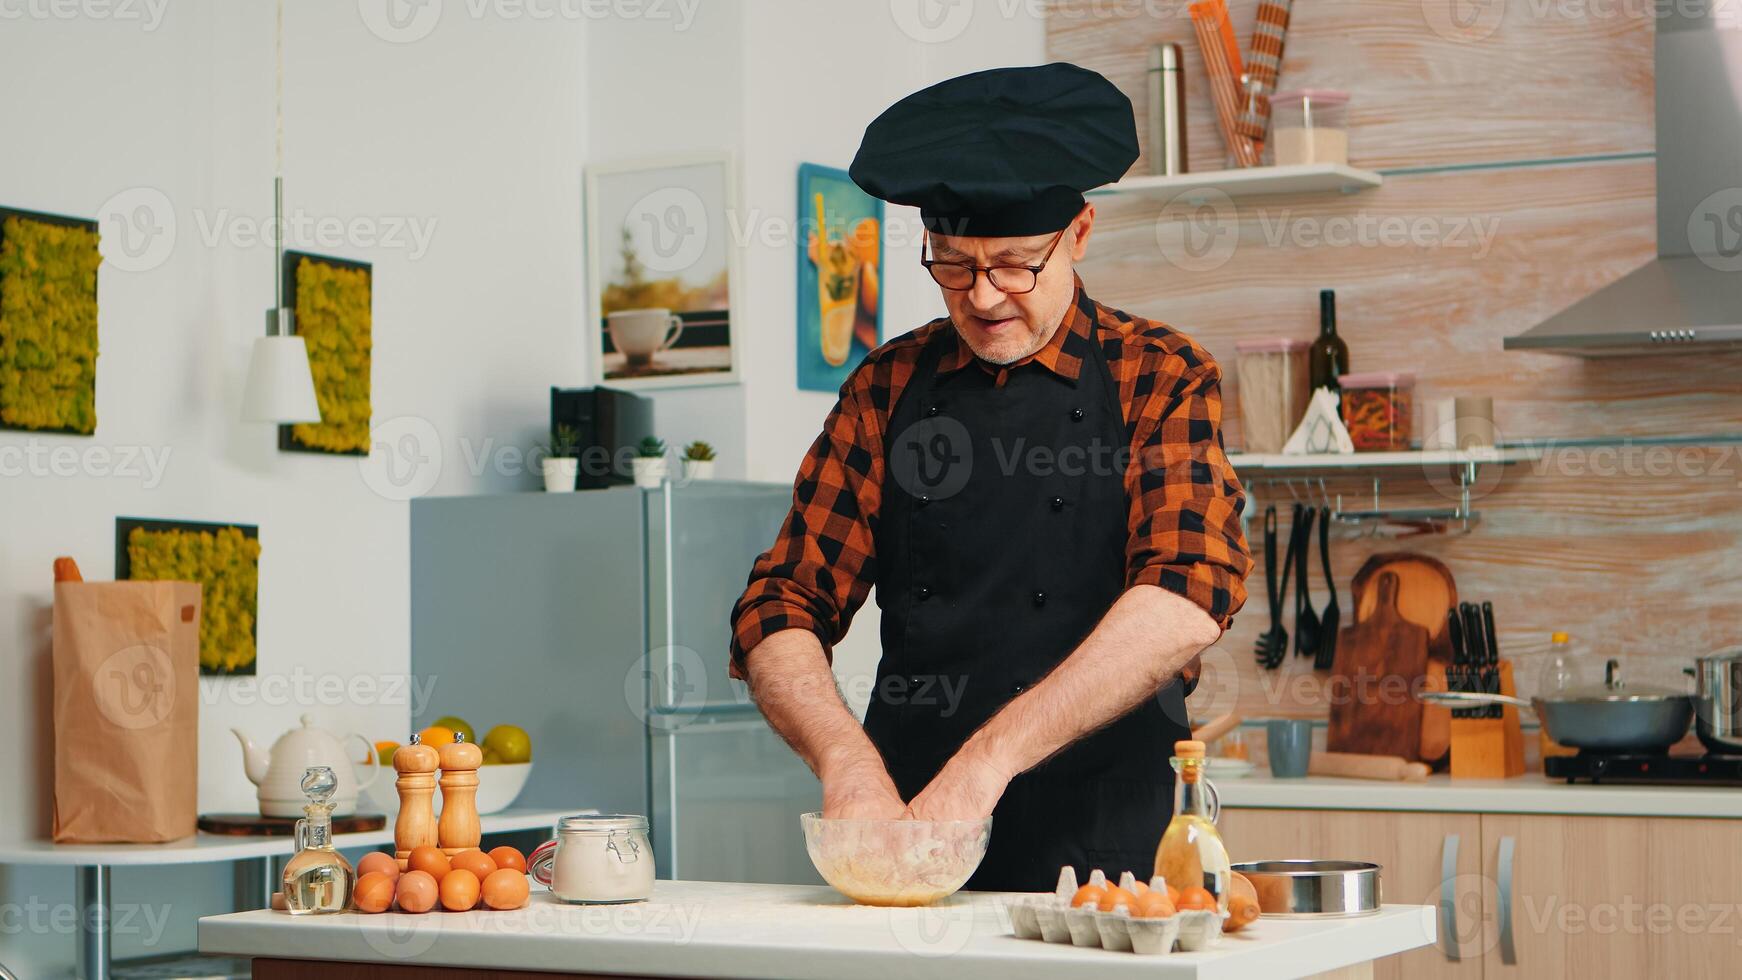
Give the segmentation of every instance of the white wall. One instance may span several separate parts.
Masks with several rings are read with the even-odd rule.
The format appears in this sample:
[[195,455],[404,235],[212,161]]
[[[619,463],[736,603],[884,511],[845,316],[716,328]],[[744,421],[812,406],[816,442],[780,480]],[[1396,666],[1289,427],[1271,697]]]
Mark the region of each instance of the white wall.
[[[253,801],[229,727],[269,739],[309,711],[325,726],[382,738],[400,735],[412,705],[381,692],[408,669],[408,559],[404,494],[382,479],[384,463],[277,453],[273,432],[236,422],[248,350],[270,302],[272,259],[255,232],[270,214],[272,159],[272,5],[261,0],[202,5],[174,1],[128,7],[146,20],[121,19],[99,4],[0,21],[1,204],[92,217],[113,201],[152,204],[175,225],[174,247],[148,270],[102,270],[97,436],[91,440],[0,431],[0,560],[0,743],[17,748],[0,754],[0,837],[43,835],[52,794],[47,633],[51,558],[72,553],[92,580],[111,577],[115,515],[224,520],[261,525],[260,677],[289,682],[273,698],[234,680],[201,682],[200,809],[248,809]],[[916,27],[909,1],[671,0],[662,18],[531,17],[530,10],[582,10],[578,5],[445,4],[436,20],[383,28],[377,0],[287,3],[286,208],[295,217],[339,219],[352,229],[339,240],[289,243],[374,263],[374,421],[417,436],[430,493],[532,488],[538,479],[501,450],[528,447],[545,429],[548,385],[584,383],[581,170],[584,163],[725,146],[737,154],[745,210],[791,220],[800,161],[846,166],[867,120],[891,102],[927,82],[983,67],[1040,61],[1044,34],[1026,4],[979,0],[966,21]],[[722,451],[721,474],[787,482],[834,397],[794,390],[792,248],[752,242],[743,255],[739,333],[744,384],[660,393],[657,424],[669,442],[708,439]],[[117,936],[119,956],[192,946],[195,916],[228,908],[228,868],[208,866],[166,875],[116,872],[115,901],[167,914],[167,928]],[[73,935],[17,913],[27,903],[65,908],[72,898],[68,872],[0,867],[0,961],[29,977],[70,965]],[[95,446],[168,454],[162,478],[17,472],[26,451]],[[912,242],[887,249],[885,334],[896,336],[942,311]],[[878,650],[873,607],[841,650],[843,673],[868,673]],[[365,695],[326,703],[318,682]]]

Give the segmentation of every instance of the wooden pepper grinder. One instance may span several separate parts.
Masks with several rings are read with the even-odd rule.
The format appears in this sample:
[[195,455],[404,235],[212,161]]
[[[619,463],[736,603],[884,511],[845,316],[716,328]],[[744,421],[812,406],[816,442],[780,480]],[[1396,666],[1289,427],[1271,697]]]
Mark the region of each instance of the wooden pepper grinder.
[[482,750],[476,745],[465,742],[464,733],[456,733],[453,743],[441,746],[438,751],[442,770],[440,781],[442,796],[442,810],[439,822],[439,844],[443,851],[450,855],[478,848],[481,837],[480,819],[476,809],[476,792],[479,781],[478,770],[482,763]]
[[437,747],[421,744],[419,735],[413,733],[408,744],[394,751],[392,764],[398,773],[396,784],[401,803],[394,830],[395,856],[401,871],[406,871],[410,852],[417,847],[437,845],[437,827],[433,804],[436,781],[435,773],[440,763]]

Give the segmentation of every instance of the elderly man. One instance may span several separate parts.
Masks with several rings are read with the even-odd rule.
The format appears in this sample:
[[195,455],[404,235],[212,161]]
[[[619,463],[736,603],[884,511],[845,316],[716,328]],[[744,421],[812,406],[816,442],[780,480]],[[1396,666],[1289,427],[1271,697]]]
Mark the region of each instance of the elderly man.
[[[945,81],[900,100],[871,124],[849,172],[870,195],[919,208],[928,235],[921,262],[939,286],[949,314],[875,349],[848,379],[796,478],[794,504],[772,548],[758,559],[733,614],[733,674],[745,678],[768,721],[821,778],[826,817],[946,820],[994,817],[989,850],[969,888],[1045,890],[1063,865],[1146,872],[1172,808],[1171,747],[1189,734],[1183,698],[1198,652],[1217,640],[1243,602],[1250,559],[1238,520],[1244,499],[1221,445],[1220,369],[1205,351],[1175,329],[1095,303],[1072,268],[1087,252],[1096,213],[1081,192],[1120,177],[1138,155],[1130,102],[1104,77],[1070,64],[985,71]],[[873,586],[881,609],[882,659],[863,727],[844,705],[833,682],[829,654]]]

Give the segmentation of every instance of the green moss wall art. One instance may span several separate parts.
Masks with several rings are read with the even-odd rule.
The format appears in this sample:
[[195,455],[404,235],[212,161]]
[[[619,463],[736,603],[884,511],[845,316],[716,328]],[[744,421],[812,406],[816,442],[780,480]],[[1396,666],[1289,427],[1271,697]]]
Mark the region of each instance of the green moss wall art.
[[92,435],[96,427],[95,390],[98,337],[97,315],[98,231],[96,222],[0,208],[0,428]]
[[295,311],[295,328],[307,345],[322,422],[280,426],[280,450],[357,455],[367,455],[370,447],[372,337],[372,269],[368,264],[292,251],[284,254],[286,287]]
[[200,627],[200,670],[202,675],[252,675],[256,673],[256,624],[260,546],[256,526],[117,518],[116,580],[198,582],[202,587],[202,619]]

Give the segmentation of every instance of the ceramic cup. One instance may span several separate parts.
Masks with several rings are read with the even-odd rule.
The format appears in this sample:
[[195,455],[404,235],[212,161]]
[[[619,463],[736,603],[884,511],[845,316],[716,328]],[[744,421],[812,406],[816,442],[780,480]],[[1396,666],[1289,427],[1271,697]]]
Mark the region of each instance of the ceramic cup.
[[1301,778],[1307,776],[1312,744],[1312,721],[1305,719],[1272,719],[1267,724],[1267,747],[1271,774],[1277,778]]
[[647,363],[656,354],[671,347],[682,333],[682,321],[668,309],[654,308],[650,309],[623,310],[610,313],[606,318],[613,345],[632,363]]

